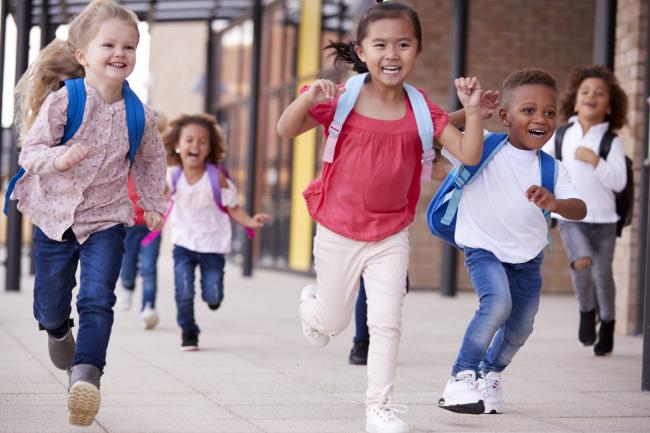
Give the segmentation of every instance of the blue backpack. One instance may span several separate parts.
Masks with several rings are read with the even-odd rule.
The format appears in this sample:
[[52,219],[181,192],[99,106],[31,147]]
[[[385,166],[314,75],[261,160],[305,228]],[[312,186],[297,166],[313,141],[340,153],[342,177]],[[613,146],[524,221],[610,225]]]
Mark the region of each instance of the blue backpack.
[[[413,110],[423,150],[423,161],[422,180],[430,180],[432,164],[435,154],[433,147],[434,129],[430,111],[424,96],[414,87],[408,84],[404,83],[404,87]],[[333,121],[331,123],[328,130],[328,137],[326,141],[323,157],[324,162],[332,163],[334,158],[336,144],[344,123],[354,107],[359,94],[368,74],[362,73],[353,76],[347,80],[345,87],[346,91],[339,98]]]
[[[464,186],[468,185],[485,166],[491,161],[494,156],[507,142],[507,135],[492,133],[485,137],[481,159],[477,165],[471,166],[462,165],[458,168],[454,168],[446,177],[427,208],[427,219],[429,228],[433,235],[460,249],[459,245],[455,241],[455,232],[458,207]],[[540,166],[541,178],[541,186],[553,194],[558,172],[556,159],[539,149],[537,152]],[[546,220],[550,222],[550,212],[541,208],[541,210]]]
[[[136,153],[141,143],[145,127],[145,117],[144,106],[137,96],[130,88],[126,80],[123,85],[122,91],[125,103],[126,117],[129,141],[130,147],[128,156],[132,165]],[[63,145],[72,138],[82,124],[86,100],[86,92],[83,78],[73,78],[64,81],[68,96],[68,100],[67,119],[62,138],[58,145]],[[3,212],[7,216],[10,201],[16,182],[27,172],[21,167],[8,183],[5,198],[5,202]]]

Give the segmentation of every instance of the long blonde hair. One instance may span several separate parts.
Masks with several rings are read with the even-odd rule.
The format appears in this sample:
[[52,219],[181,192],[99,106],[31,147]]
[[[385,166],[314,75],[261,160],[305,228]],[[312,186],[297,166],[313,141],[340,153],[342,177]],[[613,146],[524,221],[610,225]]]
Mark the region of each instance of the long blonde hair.
[[111,0],[94,0],[69,23],[68,41],[56,39],[40,51],[37,58],[19,80],[15,90],[17,106],[17,113],[15,121],[16,129],[23,137],[32,125],[46,97],[61,88],[65,79],[84,77],[85,71],[82,65],[77,61],[76,54],[77,49],[84,49],[97,33],[102,22],[112,19],[118,19],[128,23],[132,23],[137,32],[138,19],[136,14]]

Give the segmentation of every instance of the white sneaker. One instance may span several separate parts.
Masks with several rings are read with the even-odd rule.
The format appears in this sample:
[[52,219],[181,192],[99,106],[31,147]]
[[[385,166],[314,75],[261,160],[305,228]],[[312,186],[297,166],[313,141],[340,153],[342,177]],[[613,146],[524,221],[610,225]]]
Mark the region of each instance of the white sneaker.
[[503,398],[502,387],[501,388],[502,376],[500,372],[489,372],[485,376],[478,379],[478,389],[482,396],[485,408],[484,413],[489,414],[498,414],[502,413]]
[[405,413],[407,409],[401,410],[397,408],[399,407],[387,405],[388,406],[372,406],[366,410],[366,433],[409,433],[409,425],[397,417],[395,413]]
[[121,310],[126,311],[130,309],[132,304],[132,300],[134,291],[132,290],[128,290],[123,287],[117,292],[117,300],[116,304]]
[[[302,330],[303,334],[311,345],[318,347],[323,347],[328,344],[330,337],[322,333],[304,321],[302,319],[301,322]],[[312,285],[303,288],[301,293],[300,300],[301,304],[305,300],[309,298],[315,298],[316,287]]]
[[439,407],[448,410],[459,413],[476,414],[483,414],[485,409],[483,398],[477,388],[476,377],[475,372],[471,370],[465,370],[460,372],[454,377],[450,378],[446,385],[443,393],[438,402]]
[[148,305],[147,304],[140,314],[144,329],[148,330],[153,328],[158,324],[159,318],[157,311]]

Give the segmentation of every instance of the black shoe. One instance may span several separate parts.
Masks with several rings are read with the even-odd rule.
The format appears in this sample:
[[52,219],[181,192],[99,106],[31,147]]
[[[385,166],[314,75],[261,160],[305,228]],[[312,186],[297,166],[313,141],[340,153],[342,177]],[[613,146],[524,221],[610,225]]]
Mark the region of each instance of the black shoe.
[[183,330],[182,335],[182,340],[181,351],[198,351],[198,333],[194,331],[189,331]]
[[369,342],[354,342],[349,357],[349,364],[354,365],[367,365]]
[[613,348],[614,340],[614,333],[615,321],[601,321],[599,331],[598,340],[594,347],[594,354],[597,356],[603,356],[608,355],[612,352]]
[[208,304],[209,309],[213,311],[214,311],[220,308],[221,302],[219,302],[215,304]]
[[590,346],[594,344],[596,340],[596,313],[594,309],[590,311],[584,312],[580,311],[579,337],[579,341],[586,346]]

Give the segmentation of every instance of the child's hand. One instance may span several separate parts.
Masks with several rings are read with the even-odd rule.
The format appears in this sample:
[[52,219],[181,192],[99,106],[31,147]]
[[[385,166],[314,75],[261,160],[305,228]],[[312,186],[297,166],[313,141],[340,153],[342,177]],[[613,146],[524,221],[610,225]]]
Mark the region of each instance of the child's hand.
[[575,158],[579,160],[587,163],[591,165],[595,168],[598,164],[600,159],[599,155],[587,148],[582,146],[576,148],[575,154]]
[[492,90],[487,90],[482,92],[480,103],[481,115],[483,119],[489,119],[497,109],[499,105],[499,100],[500,92]]
[[311,85],[308,91],[304,93],[307,97],[311,99],[312,104],[315,104],[335,99],[339,95],[345,91],[345,87],[338,88],[335,83],[329,80],[325,79],[318,79]]
[[88,153],[89,149],[80,143],[76,143],[69,147],[67,151],[60,155],[54,160],[53,164],[54,168],[58,171],[65,171],[69,169],[77,164],[82,160],[83,160]]
[[248,226],[251,228],[257,229],[258,228],[262,228],[266,222],[270,221],[272,218],[270,215],[262,213],[258,214],[256,214],[252,216],[250,222]]
[[454,80],[459,100],[466,109],[471,108],[479,107],[481,102],[481,97],[482,93],[479,80],[475,77],[461,77]]
[[529,187],[526,193],[527,199],[532,202],[538,207],[554,213],[557,209],[557,203],[553,194],[541,186],[534,185]]
[[144,211],[144,219],[146,223],[147,227],[150,231],[158,230],[162,229],[164,221],[162,215],[157,212],[153,211]]

